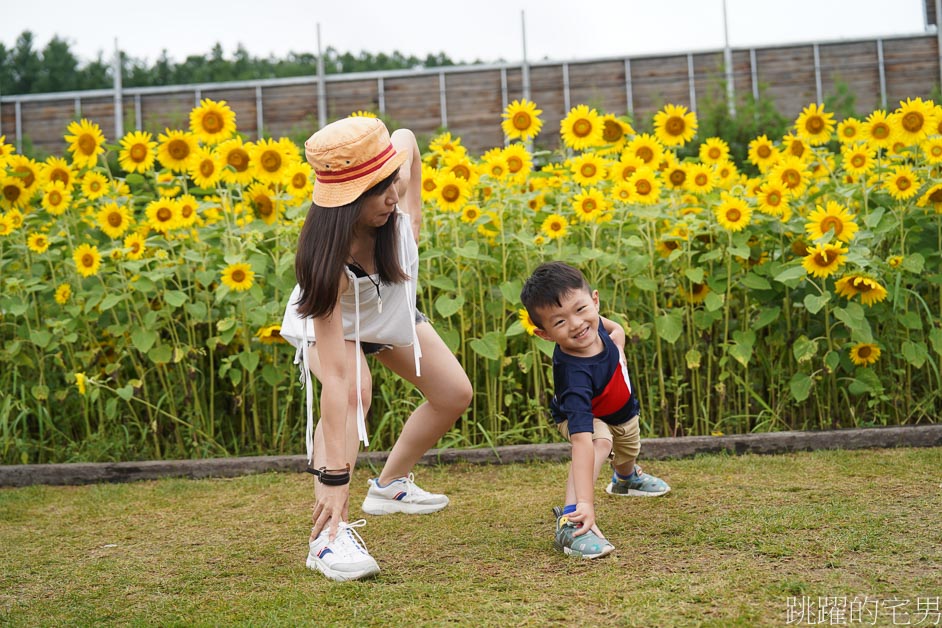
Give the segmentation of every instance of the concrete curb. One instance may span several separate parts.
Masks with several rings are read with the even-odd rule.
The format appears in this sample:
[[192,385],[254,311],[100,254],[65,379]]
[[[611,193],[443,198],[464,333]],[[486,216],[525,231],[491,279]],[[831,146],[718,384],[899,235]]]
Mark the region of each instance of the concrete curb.
[[[932,425],[853,429],[813,432],[794,431],[713,437],[690,437],[642,439],[642,459],[663,459],[691,457],[700,454],[774,454],[825,449],[851,449],[942,446],[942,424]],[[76,485],[105,482],[125,482],[172,477],[192,478],[231,477],[272,471],[287,472],[302,472],[307,465],[303,455],[222,458],[216,459],[103,463],[80,463],[17,465],[0,465],[0,487],[20,487],[39,484],[52,485]],[[477,464],[501,464],[532,461],[561,461],[569,458],[569,443],[503,446],[490,449],[433,449],[423,457],[419,464],[438,464],[462,462]],[[359,463],[375,464],[384,462],[389,452],[364,452],[359,457]]]

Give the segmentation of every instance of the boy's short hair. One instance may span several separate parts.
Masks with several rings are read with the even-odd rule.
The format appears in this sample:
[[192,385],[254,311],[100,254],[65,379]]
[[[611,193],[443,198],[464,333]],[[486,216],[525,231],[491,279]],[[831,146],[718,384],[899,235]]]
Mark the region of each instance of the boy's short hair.
[[539,328],[543,328],[537,309],[555,305],[561,307],[561,298],[575,290],[592,290],[583,274],[579,269],[559,261],[551,261],[539,265],[525,283],[521,292],[520,298],[532,322]]

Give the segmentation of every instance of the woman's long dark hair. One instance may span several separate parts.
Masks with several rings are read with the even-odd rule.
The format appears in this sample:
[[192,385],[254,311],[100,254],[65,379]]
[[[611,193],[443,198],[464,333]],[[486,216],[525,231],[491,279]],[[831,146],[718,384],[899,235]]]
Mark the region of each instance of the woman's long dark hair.
[[[350,250],[354,229],[359,220],[364,198],[383,194],[398,176],[397,170],[364,193],[350,204],[337,207],[322,207],[312,203],[300,234],[295,262],[296,279],[301,289],[300,297],[296,304],[299,314],[303,317],[319,318],[330,314],[337,300],[340,281]],[[398,262],[398,212],[394,212],[386,223],[376,230],[374,257],[377,272],[382,283],[394,283],[406,280],[408,276]]]

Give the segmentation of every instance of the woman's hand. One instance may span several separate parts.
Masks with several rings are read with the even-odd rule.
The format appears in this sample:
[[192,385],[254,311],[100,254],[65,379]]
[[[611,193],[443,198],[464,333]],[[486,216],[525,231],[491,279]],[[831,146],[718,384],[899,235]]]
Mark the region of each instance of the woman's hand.
[[329,522],[329,540],[333,540],[337,534],[339,523],[347,520],[349,499],[349,483],[341,486],[330,486],[318,484],[315,491],[315,503],[313,513],[313,523],[312,538],[316,538]]

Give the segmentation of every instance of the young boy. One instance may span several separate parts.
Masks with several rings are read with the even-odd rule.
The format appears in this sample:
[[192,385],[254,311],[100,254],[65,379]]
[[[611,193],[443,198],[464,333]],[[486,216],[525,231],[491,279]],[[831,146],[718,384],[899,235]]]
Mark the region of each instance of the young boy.
[[644,473],[635,462],[640,450],[639,418],[640,404],[631,386],[624,355],[625,334],[620,325],[600,316],[598,291],[590,288],[581,271],[561,262],[547,262],[537,267],[522,289],[521,298],[539,337],[556,343],[553,357],[554,393],[550,408],[559,430],[572,444],[572,460],[567,484],[565,509],[553,508],[556,516],[555,546],[566,554],[595,559],[615,550],[596,526],[594,506],[594,483],[604,463],[613,452],[613,476],[605,492],[615,495],[660,496],[671,490],[662,479]]

